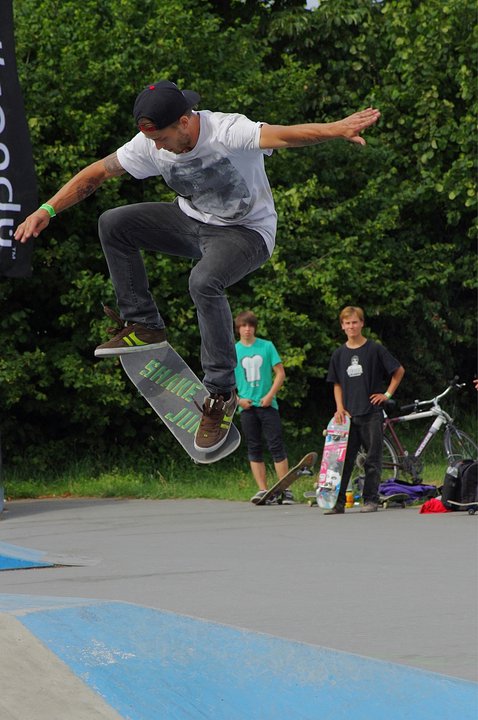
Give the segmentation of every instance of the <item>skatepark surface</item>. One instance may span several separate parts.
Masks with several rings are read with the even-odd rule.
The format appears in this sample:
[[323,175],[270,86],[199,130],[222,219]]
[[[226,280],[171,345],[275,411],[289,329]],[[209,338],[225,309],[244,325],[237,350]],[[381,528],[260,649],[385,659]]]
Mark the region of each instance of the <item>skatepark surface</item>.
[[257,507],[251,504],[206,500],[45,499],[7,503],[0,519],[0,623],[2,639],[0,713],[2,720],[179,720],[209,718],[213,720],[306,720],[351,719],[476,720],[478,713],[478,517],[462,513],[420,515],[418,508],[393,508],[363,515],[355,508],[341,516],[324,516],[320,510],[302,505]]

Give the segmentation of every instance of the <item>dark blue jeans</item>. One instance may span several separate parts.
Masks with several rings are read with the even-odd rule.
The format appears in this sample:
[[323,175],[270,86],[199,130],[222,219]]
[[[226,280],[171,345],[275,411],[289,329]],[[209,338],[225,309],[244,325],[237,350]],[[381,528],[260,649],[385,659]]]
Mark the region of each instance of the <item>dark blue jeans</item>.
[[99,219],[99,235],[115,291],[121,317],[125,320],[159,328],[165,326],[150,291],[141,251],[155,251],[198,260],[190,273],[189,291],[196,308],[201,339],[201,360],[204,373],[204,383],[209,392],[228,392],[235,387],[234,371],[236,360],[233,320],[225,290],[262,265],[270,257],[265,242],[259,232],[240,226],[221,226],[205,224],[190,218],[181,211],[178,204],[174,203],[145,203],[122,206],[105,212]]
[[379,485],[381,480],[383,445],[383,413],[378,411],[361,416],[352,417],[347,451],[337,505],[344,505],[347,487],[355,462],[358,451],[362,445],[366,454],[366,459],[364,464],[365,478],[363,493],[364,503],[373,502],[378,502],[379,496]]
[[242,410],[240,414],[241,425],[247,445],[248,459],[254,462],[263,462],[263,436],[265,440],[274,462],[280,462],[286,458],[287,454],[284,446],[279,411],[271,406],[262,408],[254,406],[246,410]]

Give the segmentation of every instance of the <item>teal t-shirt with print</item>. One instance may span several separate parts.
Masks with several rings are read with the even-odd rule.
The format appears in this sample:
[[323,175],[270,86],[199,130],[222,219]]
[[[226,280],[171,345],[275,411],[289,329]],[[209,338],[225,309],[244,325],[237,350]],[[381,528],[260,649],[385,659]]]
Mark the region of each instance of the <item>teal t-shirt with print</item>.
[[[236,342],[237,365],[235,369],[236,383],[239,397],[251,399],[254,406],[260,407],[260,401],[270,390],[274,378],[273,367],[282,361],[273,343],[267,340],[256,338],[253,344],[249,346]],[[274,396],[271,406],[278,410],[278,403]]]

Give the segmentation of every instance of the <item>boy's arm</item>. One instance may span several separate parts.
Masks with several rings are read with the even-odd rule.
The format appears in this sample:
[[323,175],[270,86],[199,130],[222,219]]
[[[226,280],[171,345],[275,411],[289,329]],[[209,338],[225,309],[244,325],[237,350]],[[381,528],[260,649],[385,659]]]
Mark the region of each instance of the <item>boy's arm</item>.
[[[46,204],[50,206],[56,214],[74,205],[94,193],[101,184],[110,178],[122,175],[126,172],[119,162],[115,152],[108,156],[91,164],[79,172],[64,185]],[[49,224],[51,217],[48,210],[40,207],[26,218],[18,227],[14,235],[15,239],[23,244],[33,237],[37,237]]]
[[279,363],[273,366],[273,370],[275,374],[275,378],[269,391],[261,400],[261,407],[269,407],[272,402],[274,397],[282,386],[285,380],[285,372],[284,367],[282,363]]
[[334,421],[342,425],[345,421],[345,417],[350,415],[344,407],[343,400],[343,395],[341,385],[335,382],[334,387],[334,396],[336,404],[336,411],[334,415]]
[[387,390],[383,393],[375,393],[370,396],[370,400],[373,405],[381,404],[386,401],[390,399],[396,391],[405,373],[405,369],[401,366],[397,368],[391,376],[389,384]]

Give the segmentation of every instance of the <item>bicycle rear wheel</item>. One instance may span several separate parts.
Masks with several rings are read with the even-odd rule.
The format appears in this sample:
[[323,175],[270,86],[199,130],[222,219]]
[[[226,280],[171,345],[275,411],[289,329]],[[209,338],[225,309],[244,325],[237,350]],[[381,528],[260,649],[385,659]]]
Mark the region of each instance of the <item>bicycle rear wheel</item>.
[[448,425],[445,431],[444,442],[445,452],[448,460],[455,461],[467,459],[478,460],[478,446],[472,438],[464,432],[452,425]]
[[[397,479],[399,475],[399,469],[400,469],[398,457],[395,448],[388,439],[384,436],[383,441],[382,469],[381,478],[381,483],[391,479]],[[366,456],[365,450],[362,446],[357,455],[354,468],[352,472],[350,483],[354,488],[357,485],[360,477],[364,477],[365,473],[364,467]]]

